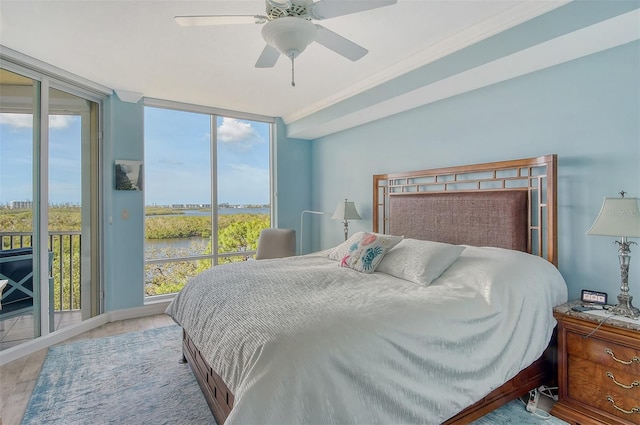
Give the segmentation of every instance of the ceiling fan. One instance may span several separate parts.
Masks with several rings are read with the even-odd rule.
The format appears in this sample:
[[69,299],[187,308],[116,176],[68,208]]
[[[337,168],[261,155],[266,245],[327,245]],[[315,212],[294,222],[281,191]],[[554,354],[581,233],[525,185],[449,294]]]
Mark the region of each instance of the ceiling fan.
[[398,0],[317,0],[266,0],[266,15],[215,15],[193,16],[176,16],[175,21],[182,26],[222,25],[245,24],[264,24],[262,35],[266,44],[254,67],[262,68],[274,67],[281,53],[291,59],[292,67],[292,86],[295,86],[293,62],[295,58],[301,54],[308,45],[314,41],[353,61],[358,60],[368,53],[367,49],[318,24],[314,24],[311,20],[321,20],[369,10],[395,4]]

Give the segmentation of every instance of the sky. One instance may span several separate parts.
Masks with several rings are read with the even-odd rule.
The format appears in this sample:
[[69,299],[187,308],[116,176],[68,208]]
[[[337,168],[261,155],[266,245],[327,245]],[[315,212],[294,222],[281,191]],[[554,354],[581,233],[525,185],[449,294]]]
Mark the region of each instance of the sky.
[[[0,204],[6,204],[12,200],[23,201],[31,201],[33,197],[33,117],[28,114],[14,114],[2,113],[0,117]],[[50,199],[51,203],[80,203],[80,117],[69,115],[50,116]]]
[[[211,157],[210,144],[211,128],[209,115],[145,107],[145,155],[143,163],[144,180],[143,189],[146,205],[191,204],[211,204]],[[216,129],[218,142],[217,151],[218,175],[218,203],[227,203],[236,205],[269,203],[269,124],[223,117],[217,117]],[[25,114],[0,114],[0,204],[7,204],[11,201],[32,201],[33,163],[33,133],[32,116]],[[80,204],[80,138],[81,120],[80,116],[59,115],[50,117],[50,148],[49,197],[52,204]]]
[[[209,115],[145,107],[145,201],[147,205],[164,205],[174,203],[211,203],[211,153],[210,148],[211,128]],[[218,203],[241,204],[268,204],[270,200],[269,175],[269,124],[230,118],[218,117],[216,127],[218,143],[217,150],[217,163]]]

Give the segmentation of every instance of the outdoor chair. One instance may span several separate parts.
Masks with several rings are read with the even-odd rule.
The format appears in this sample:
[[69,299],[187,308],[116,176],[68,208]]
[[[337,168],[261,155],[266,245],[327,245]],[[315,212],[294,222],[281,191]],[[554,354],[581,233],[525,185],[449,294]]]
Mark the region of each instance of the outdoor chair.
[[[23,248],[4,250],[0,250],[0,280],[8,280],[7,284],[2,291],[0,299],[0,322],[10,318],[26,314],[32,313],[34,308],[33,267],[33,251],[31,247]],[[53,328],[53,307],[51,307],[53,298],[53,280],[51,272],[53,252],[49,252],[49,290],[50,320],[51,328]]]
[[8,284],[3,292],[0,301],[2,305],[2,309],[0,312],[0,320],[30,312],[33,308],[33,262],[32,248],[20,248],[0,251],[0,279],[8,279]]

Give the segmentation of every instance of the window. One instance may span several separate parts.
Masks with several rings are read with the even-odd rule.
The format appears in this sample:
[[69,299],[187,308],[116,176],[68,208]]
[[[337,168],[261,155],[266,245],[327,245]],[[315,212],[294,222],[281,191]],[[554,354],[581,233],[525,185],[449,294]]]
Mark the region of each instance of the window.
[[271,225],[270,154],[271,122],[228,117],[196,107],[192,111],[171,109],[163,103],[161,107],[150,105],[145,106],[145,134],[144,187],[146,211],[145,220],[145,295],[152,296],[178,292],[190,277],[215,264],[246,260],[254,255],[259,231]]

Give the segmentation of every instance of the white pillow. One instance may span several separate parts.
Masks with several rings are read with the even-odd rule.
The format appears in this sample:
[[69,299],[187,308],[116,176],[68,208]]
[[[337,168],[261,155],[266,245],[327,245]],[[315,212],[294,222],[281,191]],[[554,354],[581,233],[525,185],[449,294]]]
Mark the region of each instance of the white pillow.
[[340,266],[350,268],[363,273],[373,273],[380,262],[386,253],[402,240],[401,236],[384,235],[373,233],[362,232],[353,236],[347,241],[339,246],[340,250],[335,251],[331,254],[335,256],[342,254],[342,258],[340,258]]
[[404,239],[394,248],[387,253],[375,270],[395,277],[423,285],[427,286],[434,280],[440,276],[448,267],[456,261],[465,248],[463,245],[453,245],[444,243],[411,239]]

